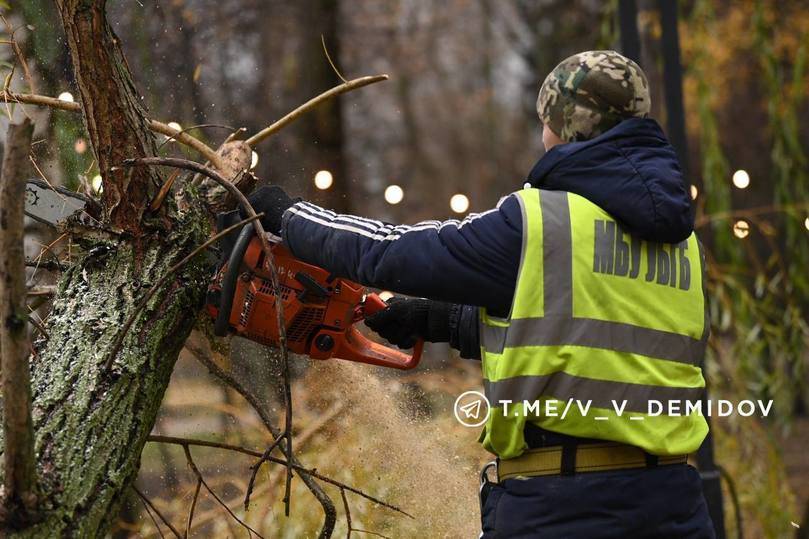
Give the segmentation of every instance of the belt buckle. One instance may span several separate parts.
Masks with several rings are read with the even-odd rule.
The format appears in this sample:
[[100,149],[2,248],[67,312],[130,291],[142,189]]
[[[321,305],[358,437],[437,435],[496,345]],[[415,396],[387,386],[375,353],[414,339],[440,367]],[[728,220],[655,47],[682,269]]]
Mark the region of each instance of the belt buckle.
[[494,460],[487,463],[482,467],[479,478],[480,480],[480,486],[481,490],[486,484],[493,482],[489,478],[488,474],[489,468],[494,468],[495,472],[495,477],[499,478],[498,464],[498,460]]

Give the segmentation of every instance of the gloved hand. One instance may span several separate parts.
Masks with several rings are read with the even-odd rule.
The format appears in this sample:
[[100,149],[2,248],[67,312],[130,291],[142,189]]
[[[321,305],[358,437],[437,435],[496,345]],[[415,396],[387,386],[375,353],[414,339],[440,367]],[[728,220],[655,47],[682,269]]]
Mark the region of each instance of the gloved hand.
[[[281,227],[282,217],[285,211],[297,201],[290,198],[282,188],[276,185],[262,186],[248,196],[248,200],[257,213],[264,213],[260,220],[266,231],[281,236]],[[242,219],[249,217],[244,209],[239,207],[239,213]]]
[[450,304],[426,299],[412,299],[400,297],[393,297],[388,302],[387,308],[366,318],[365,322],[367,326],[391,343],[401,348],[412,348],[419,338],[432,342],[448,342],[450,338],[450,326],[449,322]]

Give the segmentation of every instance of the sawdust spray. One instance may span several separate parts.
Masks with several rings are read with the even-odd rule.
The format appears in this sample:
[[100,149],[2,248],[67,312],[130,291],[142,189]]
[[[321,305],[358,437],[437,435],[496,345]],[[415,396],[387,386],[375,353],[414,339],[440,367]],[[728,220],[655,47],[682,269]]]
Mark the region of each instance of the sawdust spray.
[[413,515],[414,521],[402,516],[403,533],[414,533],[421,537],[477,537],[479,533],[479,513],[477,495],[477,468],[483,454],[476,444],[477,431],[457,426],[451,403],[437,411],[436,416],[428,421],[415,419],[403,409],[401,399],[401,383],[398,378],[371,367],[336,360],[325,362],[315,362],[307,377],[307,385],[313,390],[329,394],[348,406],[339,421],[340,429],[356,429],[359,439],[356,447],[344,447],[343,451],[355,456],[352,463],[347,465],[381,477],[392,486],[385,498]]

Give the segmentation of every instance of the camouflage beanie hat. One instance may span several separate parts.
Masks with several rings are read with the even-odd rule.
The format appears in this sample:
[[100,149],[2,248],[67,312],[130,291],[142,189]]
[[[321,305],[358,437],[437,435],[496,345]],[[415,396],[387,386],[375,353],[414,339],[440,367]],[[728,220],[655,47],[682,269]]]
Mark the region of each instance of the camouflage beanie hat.
[[641,68],[633,61],[613,50],[582,52],[565,59],[547,76],[540,90],[537,102],[537,110],[541,120],[564,141],[571,142],[591,139],[610,129],[623,120],[633,117],[647,117],[651,106],[647,79]]

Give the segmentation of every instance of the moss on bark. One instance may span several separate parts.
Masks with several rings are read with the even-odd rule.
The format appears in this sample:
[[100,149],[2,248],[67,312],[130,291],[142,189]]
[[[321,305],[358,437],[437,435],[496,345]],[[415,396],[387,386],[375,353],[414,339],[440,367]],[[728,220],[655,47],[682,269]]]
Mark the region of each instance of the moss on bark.
[[109,373],[104,373],[104,362],[122,325],[155,282],[207,237],[207,219],[197,209],[180,218],[168,235],[141,238],[138,245],[126,242],[106,245],[91,252],[61,277],[57,298],[47,326],[50,337],[32,361],[33,409],[38,471],[48,498],[45,502],[45,520],[19,534],[25,537],[102,537],[113,520],[126,489],[137,474],[141,450],[150,432],[176,360],[201,307],[208,276],[201,256],[186,266],[154,296],[130,329]]

